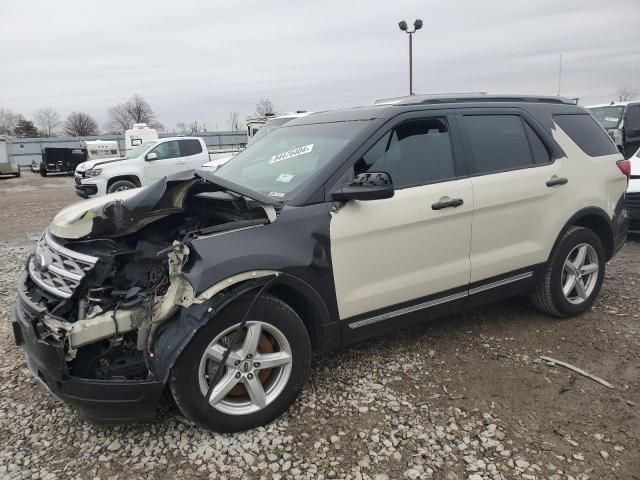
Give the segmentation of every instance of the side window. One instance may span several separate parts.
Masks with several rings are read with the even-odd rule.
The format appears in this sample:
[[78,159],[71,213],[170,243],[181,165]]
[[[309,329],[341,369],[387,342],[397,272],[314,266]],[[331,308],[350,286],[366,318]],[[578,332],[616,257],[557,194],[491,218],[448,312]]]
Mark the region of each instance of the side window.
[[197,154],[202,153],[202,147],[200,141],[193,139],[189,139],[180,141],[183,156],[189,156]]
[[522,119],[517,115],[464,115],[463,121],[472,149],[475,172],[483,174],[533,166],[534,162],[528,138]]
[[449,130],[445,118],[431,118],[402,123],[382,137],[355,165],[355,174],[370,171],[381,171],[389,173],[396,189],[427,184],[450,179],[455,177],[455,170]]
[[628,135],[635,136],[640,135],[640,104],[628,106],[624,122],[625,133]]
[[528,123],[524,120],[524,124],[527,136],[533,157],[534,164],[544,164],[550,162],[551,158],[549,152],[544,144],[538,135]]
[[158,160],[174,158],[181,156],[180,151],[179,145],[179,141],[168,141],[160,144],[153,149],[150,153],[155,153]]
[[617,148],[606,133],[591,115],[585,114],[557,114],[552,116],[554,121],[588,156],[600,156],[618,153]]

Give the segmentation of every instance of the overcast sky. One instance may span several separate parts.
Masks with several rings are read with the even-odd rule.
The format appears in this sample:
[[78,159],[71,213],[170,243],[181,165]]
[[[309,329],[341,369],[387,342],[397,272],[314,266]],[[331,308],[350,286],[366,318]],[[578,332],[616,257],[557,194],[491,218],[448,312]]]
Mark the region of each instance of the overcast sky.
[[178,121],[206,123],[207,129],[226,129],[229,110],[239,111],[241,119],[252,113],[259,98],[269,97],[278,111],[313,110],[368,104],[379,98],[403,95],[408,92],[408,38],[397,26],[398,20],[422,18],[425,26],[414,37],[414,90],[418,93],[476,91],[495,93],[557,94],[559,54],[563,55],[562,95],[581,98],[583,104],[612,100],[617,86],[628,82],[640,87],[640,0],[415,0],[373,0],[359,1],[339,0],[143,1],[0,0],[0,105],[29,117],[41,106],[53,107],[65,117],[71,110],[88,112],[104,125],[108,108],[138,92],[151,103],[159,120],[171,129]]

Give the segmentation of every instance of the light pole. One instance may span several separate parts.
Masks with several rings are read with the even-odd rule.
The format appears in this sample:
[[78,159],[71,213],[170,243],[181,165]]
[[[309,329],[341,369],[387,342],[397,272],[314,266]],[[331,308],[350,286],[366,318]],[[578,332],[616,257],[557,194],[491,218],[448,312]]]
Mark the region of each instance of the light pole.
[[399,28],[403,31],[409,35],[409,94],[414,96],[412,81],[412,36],[417,30],[421,29],[423,25],[423,21],[420,19],[415,19],[413,26],[413,30],[408,30],[408,26],[405,20],[399,22]]

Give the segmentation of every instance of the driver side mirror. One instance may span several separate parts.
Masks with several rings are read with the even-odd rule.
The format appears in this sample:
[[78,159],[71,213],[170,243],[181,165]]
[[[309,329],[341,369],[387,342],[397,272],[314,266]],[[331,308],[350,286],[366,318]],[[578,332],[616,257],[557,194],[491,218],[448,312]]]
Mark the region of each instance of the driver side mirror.
[[145,159],[148,161],[156,160],[158,157],[156,153],[152,152],[146,155]]
[[394,189],[391,177],[387,172],[367,172],[358,174],[350,184],[339,187],[331,194],[333,200],[337,201],[360,200],[373,200],[391,198],[394,194]]

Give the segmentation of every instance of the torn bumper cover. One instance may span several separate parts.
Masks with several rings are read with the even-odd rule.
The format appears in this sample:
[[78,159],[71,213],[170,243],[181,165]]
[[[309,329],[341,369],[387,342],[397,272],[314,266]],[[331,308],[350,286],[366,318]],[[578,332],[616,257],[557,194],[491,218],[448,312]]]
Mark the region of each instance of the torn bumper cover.
[[40,381],[55,395],[64,401],[75,406],[86,418],[102,421],[118,421],[147,420],[155,418],[156,412],[164,386],[163,381],[145,380],[101,380],[77,378],[69,375],[65,358],[64,346],[43,326],[42,321],[47,313],[43,308],[31,301],[26,291],[26,273],[20,280],[17,303],[13,306],[12,323],[16,343],[25,350],[28,366],[35,377]]

